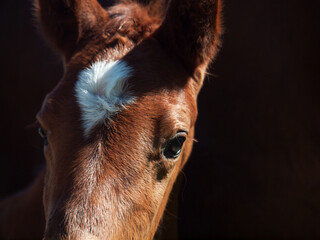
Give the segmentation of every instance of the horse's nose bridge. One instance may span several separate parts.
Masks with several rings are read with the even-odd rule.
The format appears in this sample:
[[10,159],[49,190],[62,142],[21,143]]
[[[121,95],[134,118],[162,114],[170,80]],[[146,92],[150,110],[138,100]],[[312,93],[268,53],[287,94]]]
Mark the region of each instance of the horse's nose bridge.
[[100,209],[102,203],[97,199],[103,198],[103,194],[94,190],[98,183],[93,178],[85,178],[81,181],[76,182],[74,181],[65,182],[64,186],[59,189],[59,191],[54,194],[58,195],[53,202],[47,218],[47,224],[44,239],[98,239],[93,233],[98,233],[97,229],[99,229],[100,224],[98,220],[100,216],[98,209]]
[[81,233],[80,232],[70,235],[65,235],[59,234],[51,236],[46,236],[42,239],[45,240],[98,240],[102,239],[100,238],[88,233]]
[[95,240],[100,238],[91,233],[89,227],[83,226],[83,221],[86,221],[84,216],[81,214],[77,214],[77,211],[75,211],[75,215],[71,214],[72,215],[67,216],[65,211],[52,215],[48,224],[45,231],[44,240],[85,240],[90,239]]

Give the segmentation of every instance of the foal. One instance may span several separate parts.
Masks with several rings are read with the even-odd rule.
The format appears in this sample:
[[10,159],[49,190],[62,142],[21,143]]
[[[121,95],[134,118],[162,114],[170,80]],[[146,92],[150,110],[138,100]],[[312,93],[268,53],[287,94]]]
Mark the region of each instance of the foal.
[[[217,51],[220,33],[219,18],[220,0],[190,0],[152,1],[148,4],[126,0],[104,10],[96,0],[37,0],[35,3],[38,17],[45,35],[63,57],[65,71],[64,76],[52,92],[48,94],[37,116],[40,134],[44,141],[44,153],[46,160],[43,194],[41,178],[28,191],[14,198],[15,202],[34,204],[43,196],[45,223],[44,239],[152,239],[156,231],[173,184],[177,176],[190,154],[193,142],[194,127],[197,116],[196,99],[203,82],[207,66]],[[36,228],[26,216],[22,207],[18,215],[27,231]],[[19,238],[25,234],[22,226],[16,226],[15,233],[9,237]],[[2,222],[10,218],[10,213],[2,214]],[[10,205],[10,198],[5,204]]]

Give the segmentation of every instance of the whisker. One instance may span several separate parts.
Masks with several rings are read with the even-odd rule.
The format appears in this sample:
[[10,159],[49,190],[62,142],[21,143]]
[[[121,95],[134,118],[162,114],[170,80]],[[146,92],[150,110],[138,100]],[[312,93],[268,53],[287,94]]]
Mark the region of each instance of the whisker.
[[39,127],[39,123],[36,119],[34,122],[26,125],[27,130],[28,129],[33,129],[31,128],[36,129]]
[[187,140],[189,140],[197,143],[198,141],[198,140],[192,137],[187,136]]

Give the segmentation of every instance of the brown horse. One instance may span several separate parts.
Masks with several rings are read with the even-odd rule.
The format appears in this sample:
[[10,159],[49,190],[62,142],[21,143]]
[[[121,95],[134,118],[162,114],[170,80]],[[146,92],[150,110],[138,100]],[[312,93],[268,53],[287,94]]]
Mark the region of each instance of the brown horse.
[[[175,179],[189,157],[192,148],[197,109],[196,99],[202,85],[208,65],[217,52],[221,32],[220,21],[220,0],[188,0],[152,1],[148,4],[131,1],[124,1],[105,9],[95,0],[38,0],[35,2],[37,15],[45,35],[63,57],[65,71],[64,76],[52,92],[48,94],[37,116],[40,136],[44,139],[44,153],[46,160],[46,169],[28,190],[7,199],[1,203],[1,230],[4,238],[42,237],[46,239],[152,239],[157,229]],[[41,196],[43,196],[45,223],[45,233],[38,233],[42,223],[42,205]]]

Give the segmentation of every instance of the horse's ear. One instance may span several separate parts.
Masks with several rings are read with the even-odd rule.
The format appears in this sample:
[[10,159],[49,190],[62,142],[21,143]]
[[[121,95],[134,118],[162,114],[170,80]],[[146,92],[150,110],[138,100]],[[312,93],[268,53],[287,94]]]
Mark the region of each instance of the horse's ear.
[[168,6],[166,16],[162,24],[154,36],[158,39],[162,47],[166,49],[168,53],[173,55],[179,59],[192,75],[198,67],[205,69],[218,50],[219,46],[219,38],[221,34],[220,18],[221,4],[220,0],[171,0]]
[[45,35],[64,56],[66,60],[68,60],[82,41],[90,37],[98,31],[101,30],[102,25],[107,21],[108,17],[106,12],[96,0],[35,0],[36,15],[37,15]]

